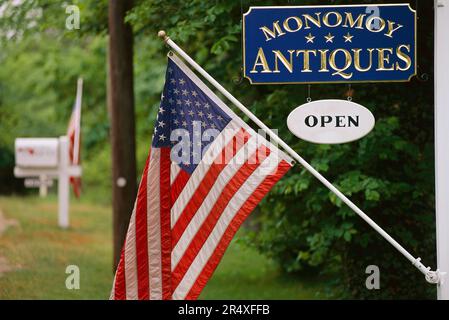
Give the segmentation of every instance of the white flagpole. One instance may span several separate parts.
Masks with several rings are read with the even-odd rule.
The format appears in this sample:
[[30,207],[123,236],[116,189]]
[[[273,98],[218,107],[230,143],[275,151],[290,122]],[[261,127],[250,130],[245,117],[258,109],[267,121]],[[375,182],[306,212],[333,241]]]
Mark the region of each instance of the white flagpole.
[[83,79],[78,77],[77,86],[76,98],[75,105],[76,103],[75,110],[76,114],[75,115],[76,119],[75,120],[76,125],[74,141],[73,160],[74,165],[79,163],[80,143],[79,145],[80,138],[81,122],[80,124],[81,118],[81,109],[82,99],[83,83]]
[[416,258],[411,254],[394,239],[368,216],[331,183],[298,154],[293,149],[271,130],[239,101],[223,87],[174,42],[166,35],[165,31],[159,31],[158,36],[169,46],[183,58],[218,90],[255,123],[270,136],[271,139],[277,143],[314,176],[364,220],[383,237],[401,253],[420,271],[425,275],[428,282],[435,283],[439,283],[439,275],[438,271],[431,271],[430,267],[425,267],[421,262],[421,258]]
[[[443,272],[449,272],[449,199],[448,195],[449,185],[449,134],[448,132],[449,120],[449,35],[447,31],[449,28],[449,0],[434,0],[435,16],[435,115],[435,167],[436,189],[436,222],[437,244],[437,264],[439,269]],[[438,299],[449,300],[449,284],[447,281],[441,281],[438,287]]]

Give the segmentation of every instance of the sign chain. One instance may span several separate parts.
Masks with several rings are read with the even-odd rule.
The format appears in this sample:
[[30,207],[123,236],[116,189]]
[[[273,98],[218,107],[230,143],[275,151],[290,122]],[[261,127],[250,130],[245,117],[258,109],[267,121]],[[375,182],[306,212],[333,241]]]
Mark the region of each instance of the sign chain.
[[308,84],[308,94],[306,100],[307,102],[311,102],[312,101],[311,94],[311,86],[312,85]]

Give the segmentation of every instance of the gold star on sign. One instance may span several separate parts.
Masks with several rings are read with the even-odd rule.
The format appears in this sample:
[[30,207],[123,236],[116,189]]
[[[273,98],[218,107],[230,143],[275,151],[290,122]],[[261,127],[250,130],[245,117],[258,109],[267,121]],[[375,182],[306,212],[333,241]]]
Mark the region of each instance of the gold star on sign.
[[305,36],[305,37],[307,41],[307,43],[314,43],[314,41],[313,41],[315,37],[316,36],[313,36],[310,32],[308,36]]
[[343,36],[345,40],[345,42],[352,42],[353,35],[352,37],[348,31],[347,35],[345,35]]
[[331,42],[329,43],[333,43],[333,39],[334,37],[329,31],[329,34],[325,36],[326,42],[326,43]]

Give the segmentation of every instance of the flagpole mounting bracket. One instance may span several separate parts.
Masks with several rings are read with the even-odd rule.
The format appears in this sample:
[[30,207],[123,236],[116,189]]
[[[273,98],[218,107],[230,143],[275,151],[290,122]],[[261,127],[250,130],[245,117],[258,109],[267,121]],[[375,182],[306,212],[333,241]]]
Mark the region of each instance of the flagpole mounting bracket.
[[425,278],[428,283],[435,284],[440,284],[443,282],[444,276],[447,273],[439,271],[439,269],[435,270],[437,271],[432,271],[430,267],[426,267],[422,264],[421,259],[421,258],[417,257],[413,263],[413,265],[421,271],[425,276]]
[[432,271],[431,272],[430,267],[426,275],[425,274],[425,278],[428,283],[441,285],[442,284],[444,283],[444,280],[446,272],[441,272],[438,268],[436,271]]

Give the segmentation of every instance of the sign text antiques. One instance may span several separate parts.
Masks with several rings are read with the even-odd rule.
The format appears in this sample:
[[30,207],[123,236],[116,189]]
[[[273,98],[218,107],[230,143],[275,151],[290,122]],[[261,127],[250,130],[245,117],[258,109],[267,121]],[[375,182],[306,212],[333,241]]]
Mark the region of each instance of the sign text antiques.
[[416,72],[416,12],[407,4],[386,4],[380,5],[312,6],[253,7],[243,16],[244,64],[244,73],[251,83],[259,84],[278,83],[300,83],[409,81]]

